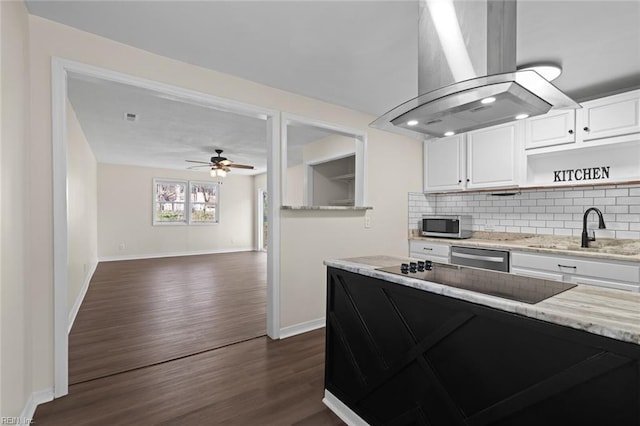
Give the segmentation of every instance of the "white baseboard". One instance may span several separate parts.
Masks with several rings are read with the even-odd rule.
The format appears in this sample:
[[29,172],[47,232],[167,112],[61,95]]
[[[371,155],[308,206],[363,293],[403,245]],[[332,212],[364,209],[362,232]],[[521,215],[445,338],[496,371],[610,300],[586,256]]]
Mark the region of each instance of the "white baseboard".
[[87,292],[92,278],[94,274],[98,264],[98,262],[94,262],[96,263],[92,264],[86,276],[81,290],[77,297],[71,310],[68,316],[68,333],[70,333],[72,327],[78,312]]
[[344,422],[349,426],[368,426],[368,423],[361,418],[341,401],[327,390],[325,388],[325,395],[322,401],[326,406]]
[[313,320],[309,321],[282,328],[280,329],[279,338],[283,339],[307,332],[318,329],[324,327],[326,323],[325,318],[320,318]]
[[[54,400],[54,393],[53,389],[47,389],[32,393],[27,401],[23,410],[19,418],[24,421],[26,419],[33,419],[37,406],[44,403]],[[18,424],[30,424],[26,421],[23,423]]]
[[99,262],[104,262],[128,260],[133,260],[157,258],[174,257],[189,256],[211,254],[256,251],[251,247],[245,247],[243,248],[234,248],[226,249],[208,250],[181,252],[156,253],[150,254],[139,254],[116,256],[106,256],[98,258]]

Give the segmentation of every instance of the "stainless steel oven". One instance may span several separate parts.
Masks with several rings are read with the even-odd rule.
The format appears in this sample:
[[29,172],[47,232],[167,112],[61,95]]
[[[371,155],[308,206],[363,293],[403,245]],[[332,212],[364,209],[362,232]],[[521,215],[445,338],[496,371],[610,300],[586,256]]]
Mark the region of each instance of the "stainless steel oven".
[[469,266],[479,268],[505,272],[509,272],[509,251],[487,249],[472,247],[468,247],[452,246],[450,254],[450,263],[456,265]]

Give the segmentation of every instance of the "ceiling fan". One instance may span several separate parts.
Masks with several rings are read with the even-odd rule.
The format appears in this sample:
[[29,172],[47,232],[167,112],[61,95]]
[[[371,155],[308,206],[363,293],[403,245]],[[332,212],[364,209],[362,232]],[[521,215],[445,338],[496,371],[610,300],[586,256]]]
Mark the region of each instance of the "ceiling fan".
[[191,163],[199,163],[199,165],[191,166],[187,168],[192,169],[202,167],[210,167],[212,177],[225,177],[227,173],[231,171],[231,168],[248,169],[254,169],[254,166],[249,165],[235,164],[230,160],[225,157],[221,156],[223,149],[214,149],[218,156],[213,156],[210,158],[210,162],[206,162],[193,160],[184,160]]

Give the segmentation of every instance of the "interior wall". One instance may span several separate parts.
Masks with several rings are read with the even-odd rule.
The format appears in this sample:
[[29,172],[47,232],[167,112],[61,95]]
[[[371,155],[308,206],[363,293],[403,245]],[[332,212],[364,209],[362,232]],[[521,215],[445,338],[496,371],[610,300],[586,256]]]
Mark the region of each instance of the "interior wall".
[[[31,104],[33,120],[31,131],[32,162],[40,166],[29,168],[29,181],[45,185],[47,193],[51,193],[51,57],[55,56],[89,64],[226,98],[366,131],[369,137],[366,186],[367,204],[373,205],[371,229],[365,229],[362,214],[290,212],[281,212],[281,326],[288,326],[319,318],[324,315],[325,271],[322,261],[329,257],[346,257],[378,253],[406,255],[407,237],[407,214],[406,192],[422,190],[421,142],[372,129],[367,126],[375,118],[369,115],[159,56],[34,16],[30,16],[31,90]],[[31,309],[34,325],[32,336],[34,360],[34,387],[38,389],[51,387],[53,379],[53,301],[52,202],[49,196],[40,200],[30,199],[30,209],[36,210],[29,223],[31,239],[36,243],[30,253],[33,262],[42,266],[29,271],[35,286]],[[388,173],[390,164],[402,169],[401,173]]]
[[[28,14],[23,1],[1,1],[0,6],[0,37],[1,41],[0,90],[0,189],[3,201],[0,206],[0,412],[2,418],[17,416],[21,414],[31,392],[31,354],[29,336],[30,303],[27,299],[29,288],[25,274],[26,268],[37,268],[39,264],[27,255],[26,234],[29,212],[26,206],[27,198],[40,199],[47,198],[49,191],[30,192],[28,186],[27,166],[29,123],[29,53]],[[49,183],[50,179],[38,184]],[[45,208],[46,214],[51,212]]]
[[[286,327],[324,318],[326,294],[326,269],[323,264],[324,259],[378,255],[407,256],[407,216],[403,216],[408,210],[407,196],[403,191],[408,188],[414,188],[413,192],[421,190],[422,180],[422,145],[419,141],[366,128],[362,121],[352,121],[351,128],[357,125],[368,133],[365,186],[365,204],[374,208],[366,213],[371,219],[371,228],[364,228],[364,212],[342,211],[283,211],[281,224],[282,256],[281,304],[287,308],[281,310],[281,326]],[[396,165],[398,173],[390,172],[380,173],[379,170],[389,170],[389,164]]]
[[98,255],[101,260],[131,257],[149,257],[161,255],[253,250],[253,205],[253,178],[231,173],[221,180],[219,199],[220,207],[218,224],[178,225],[153,225],[153,178],[162,178],[201,181],[214,181],[207,172],[201,172],[106,164],[99,163],[98,168]]
[[68,298],[67,305],[69,314],[74,310],[74,306],[97,263],[98,256],[97,229],[97,163],[94,155],[89,145],[71,104],[67,100],[67,126],[68,162],[67,183],[69,196],[67,205],[68,229]]

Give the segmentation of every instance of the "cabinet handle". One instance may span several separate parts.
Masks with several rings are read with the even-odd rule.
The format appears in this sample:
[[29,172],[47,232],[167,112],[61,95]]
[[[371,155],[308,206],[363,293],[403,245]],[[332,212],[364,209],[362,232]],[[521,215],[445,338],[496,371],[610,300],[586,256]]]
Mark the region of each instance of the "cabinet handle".
[[470,182],[470,179],[466,179],[467,182]]
[[432,251],[433,249],[434,248],[430,248],[424,247],[423,250],[427,250]]
[[575,266],[566,265],[558,264],[558,267],[563,268],[568,268],[572,269],[577,270],[577,267]]
[[567,132],[571,135],[574,134],[574,130],[570,129],[572,130],[570,130]]
[[586,132],[589,132],[590,131],[589,127],[585,127],[582,129]]
[[458,182],[459,183],[461,183],[463,181],[459,179]]

